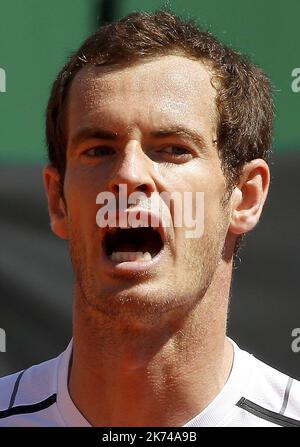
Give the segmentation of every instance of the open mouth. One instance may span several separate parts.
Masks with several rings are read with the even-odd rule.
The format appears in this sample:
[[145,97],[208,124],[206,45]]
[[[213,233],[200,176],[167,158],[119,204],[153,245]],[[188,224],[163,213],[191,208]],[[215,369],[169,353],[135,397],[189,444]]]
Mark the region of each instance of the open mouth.
[[156,229],[152,227],[140,227],[136,228],[110,228],[106,233],[103,241],[103,245],[106,255],[111,261],[119,263],[120,262],[144,262],[151,261],[163,249],[164,245],[160,232]]

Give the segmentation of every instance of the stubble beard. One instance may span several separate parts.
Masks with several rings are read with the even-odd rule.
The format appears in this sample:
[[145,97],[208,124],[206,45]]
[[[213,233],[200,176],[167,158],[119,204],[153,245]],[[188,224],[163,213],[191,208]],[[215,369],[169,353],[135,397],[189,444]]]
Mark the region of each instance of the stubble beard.
[[[115,293],[108,288],[100,290],[96,287],[99,283],[95,277],[95,265],[99,266],[99,262],[91,263],[88,259],[86,247],[80,242],[85,239],[79,234],[75,224],[69,218],[69,251],[76,279],[76,283],[80,296],[75,299],[81,299],[81,307],[85,306],[94,314],[102,314],[110,319],[118,320],[124,322],[134,319],[157,323],[157,319],[169,314],[188,312],[203,299],[212,281],[217,268],[222,259],[226,233],[226,226],[228,214],[228,202],[222,199],[220,213],[214,226],[202,238],[202,242],[197,244],[196,240],[187,240],[186,248],[183,262],[184,268],[179,271],[169,272],[162,278],[157,287],[148,286],[141,281],[141,285],[135,285],[133,294],[131,287],[125,288],[120,292]],[[140,288],[142,292],[138,293]]]

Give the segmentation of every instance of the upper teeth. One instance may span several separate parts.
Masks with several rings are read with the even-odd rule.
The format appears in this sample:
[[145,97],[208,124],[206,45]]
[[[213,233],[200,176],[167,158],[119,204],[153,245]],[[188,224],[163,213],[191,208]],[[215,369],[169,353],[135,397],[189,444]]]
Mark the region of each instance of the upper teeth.
[[144,252],[113,252],[110,257],[111,260],[116,262],[127,261],[149,261],[153,258],[149,252],[142,253]]

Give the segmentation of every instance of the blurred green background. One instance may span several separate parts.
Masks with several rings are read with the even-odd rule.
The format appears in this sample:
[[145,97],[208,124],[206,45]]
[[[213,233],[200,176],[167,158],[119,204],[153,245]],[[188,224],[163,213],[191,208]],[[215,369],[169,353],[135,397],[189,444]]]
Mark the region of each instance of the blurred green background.
[[300,0],[290,0],[283,2],[252,0],[187,0],[183,1],[135,0],[112,1],[80,0],[0,0],[0,67],[4,69],[6,74],[6,93],[0,93],[0,162],[13,163],[45,162],[44,125],[45,108],[52,82],[68,56],[103,19],[103,15],[113,15],[116,19],[133,11],[150,11],[166,6],[181,16],[194,18],[205,28],[210,30],[226,43],[247,54],[268,73],[274,86],[274,92],[277,114],[275,129],[274,150],[279,151],[299,150],[300,144],[299,117],[300,103],[300,94],[293,93],[291,85],[293,79],[291,73],[294,68],[300,66],[299,33]]

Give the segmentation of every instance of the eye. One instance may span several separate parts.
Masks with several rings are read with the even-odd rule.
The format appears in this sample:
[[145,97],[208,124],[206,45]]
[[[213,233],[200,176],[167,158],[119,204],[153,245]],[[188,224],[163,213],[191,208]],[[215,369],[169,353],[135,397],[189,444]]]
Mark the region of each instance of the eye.
[[162,152],[177,156],[180,155],[185,155],[190,153],[188,150],[182,147],[176,146],[169,146],[165,148],[160,151]]
[[185,162],[190,160],[193,156],[190,150],[180,146],[170,145],[159,150],[158,152],[162,157],[165,161],[171,161],[180,163],[181,162]]
[[98,146],[96,147],[90,148],[90,149],[84,152],[84,155],[90,158],[97,158],[106,157],[114,154],[115,152],[116,151],[112,148],[107,146]]

